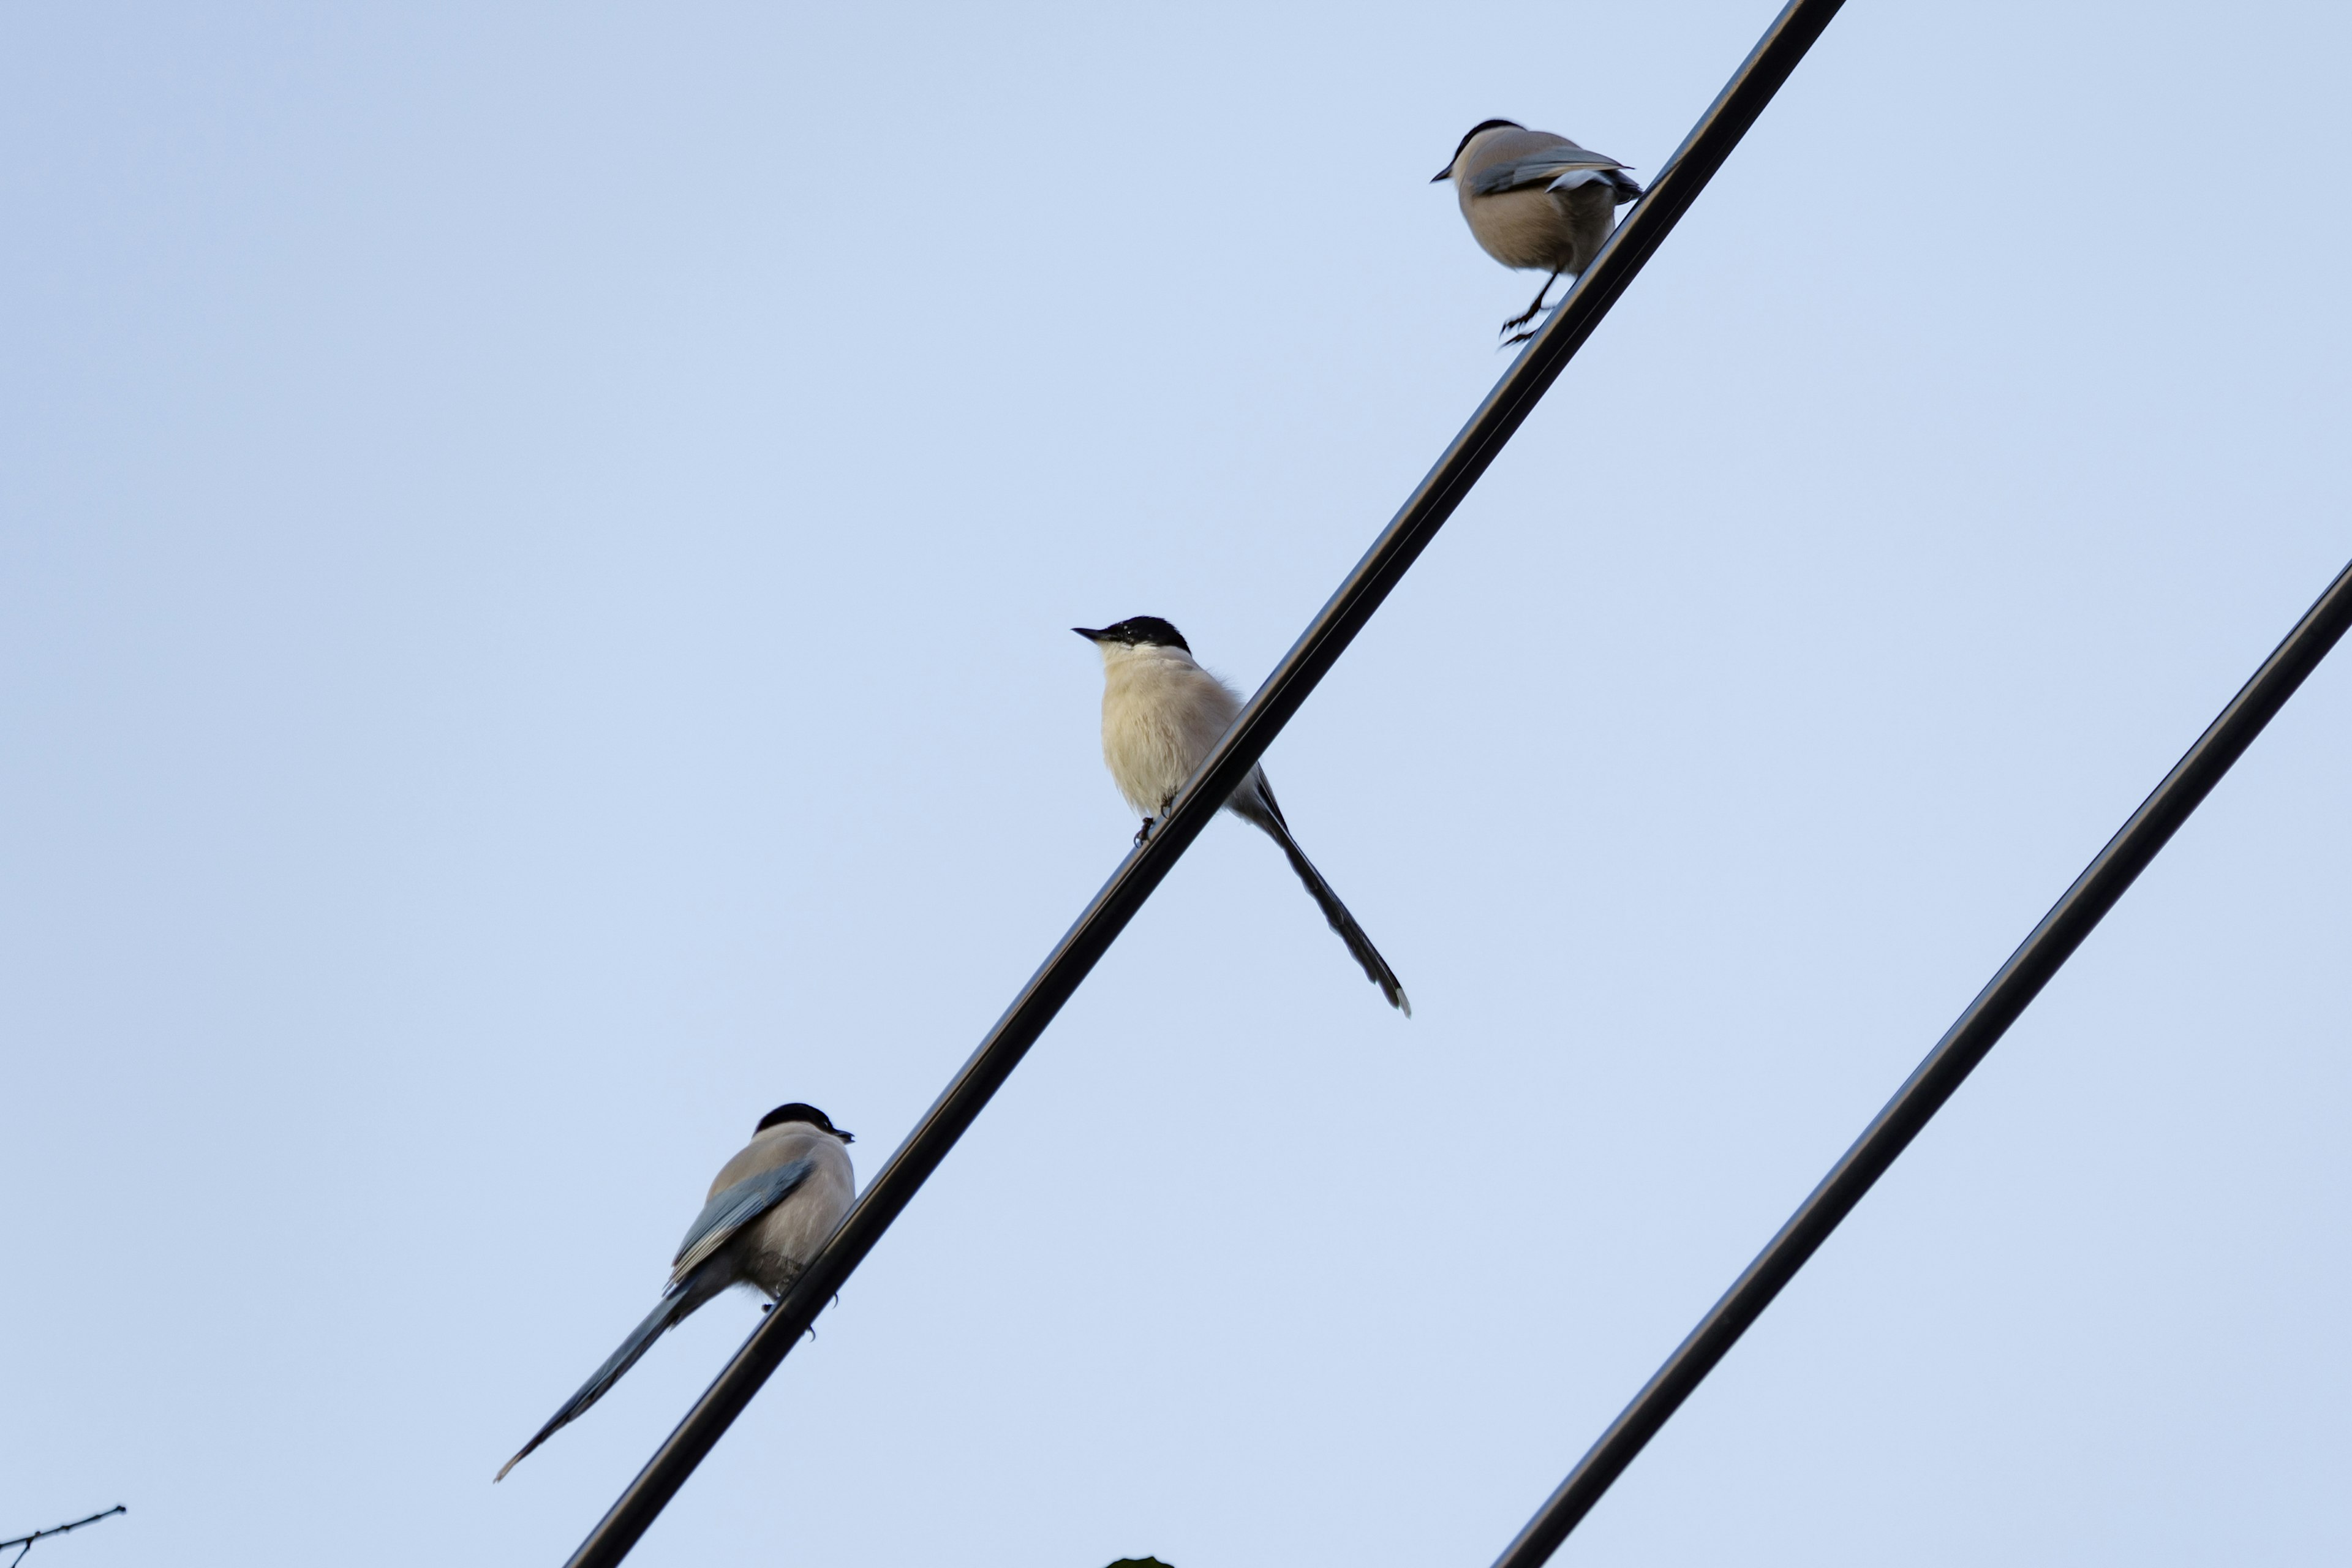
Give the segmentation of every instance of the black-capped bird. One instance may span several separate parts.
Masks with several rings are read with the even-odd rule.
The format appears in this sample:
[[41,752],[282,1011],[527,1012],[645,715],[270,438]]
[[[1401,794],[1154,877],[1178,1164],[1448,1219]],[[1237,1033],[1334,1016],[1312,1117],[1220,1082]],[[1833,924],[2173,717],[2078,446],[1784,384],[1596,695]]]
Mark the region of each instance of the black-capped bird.
[[[1495,259],[1514,269],[1545,269],[1549,275],[1528,310],[1503,323],[1502,332],[1527,327],[1545,309],[1545,296],[1560,275],[1579,276],[1589,265],[1614,227],[1614,208],[1644,194],[1622,163],[1551,132],[1528,130],[1516,122],[1499,119],[1482,121],[1464,136],[1452,160],[1430,183],[1454,180],[1464,216],[1475,240]],[[1533,335],[1531,327],[1506,340],[1517,343]]]
[[595,1403],[642,1356],[657,1337],[732,1285],[746,1285],[779,1300],[842,1221],[855,1200],[855,1175],[846,1149],[854,1135],[835,1128],[822,1110],[794,1101],[762,1116],[750,1142],[724,1164],[711,1184],[706,1204],[680,1243],[661,1301],[585,1383],[497,1474],[497,1481],[545,1440]]
[[[1169,621],[1154,616],[1135,616],[1101,628],[1072,628],[1100,650],[1105,674],[1102,739],[1104,757],[1119,792],[1144,819],[1136,841],[1141,844],[1194,772],[1232,723],[1243,705],[1239,694],[1194,661],[1185,639]],[[1355,919],[1295,841],[1260,767],[1255,767],[1223,805],[1272,837],[1351,955],[1391,1005],[1410,1017],[1411,1005],[1397,977]]]

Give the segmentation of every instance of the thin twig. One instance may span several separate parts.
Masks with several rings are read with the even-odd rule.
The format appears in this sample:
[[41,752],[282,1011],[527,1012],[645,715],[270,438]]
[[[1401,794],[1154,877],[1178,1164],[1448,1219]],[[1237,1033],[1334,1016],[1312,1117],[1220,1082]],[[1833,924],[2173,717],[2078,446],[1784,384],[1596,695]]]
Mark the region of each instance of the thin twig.
[[112,1508],[79,1520],[47,1529],[37,1531],[26,1536],[0,1541],[0,1548],[17,1546],[21,1548],[17,1557],[9,1564],[9,1568],[16,1568],[29,1553],[32,1544],[44,1538],[65,1533],[114,1515],[127,1512],[126,1505],[117,1504]]

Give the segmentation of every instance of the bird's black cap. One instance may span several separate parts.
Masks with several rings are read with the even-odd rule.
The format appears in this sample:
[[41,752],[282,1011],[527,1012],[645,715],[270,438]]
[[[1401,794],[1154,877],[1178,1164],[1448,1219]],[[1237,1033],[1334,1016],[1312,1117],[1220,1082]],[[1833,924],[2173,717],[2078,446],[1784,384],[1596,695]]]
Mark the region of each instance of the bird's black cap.
[[1464,135],[1448,164],[1434,176],[1430,183],[1438,183],[1449,177],[1453,173],[1454,164],[1470,140],[1486,131],[1501,128],[1526,129],[1517,122],[1501,119],[1488,119],[1478,123]]
[[823,1110],[803,1102],[792,1102],[774,1109],[762,1117],[755,1129],[755,1134],[774,1126],[791,1122],[805,1122],[837,1137],[845,1143],[854,1142],[854,1135],[835,1127]]
[[1073,627],[1076,633],[1097,643],[1118,643],[1129,646],[1171,647],[1190,653],[1189,645],[1179,631],[1169,622],[1157,616],[1143,616],[1131,617],[1101,628]]

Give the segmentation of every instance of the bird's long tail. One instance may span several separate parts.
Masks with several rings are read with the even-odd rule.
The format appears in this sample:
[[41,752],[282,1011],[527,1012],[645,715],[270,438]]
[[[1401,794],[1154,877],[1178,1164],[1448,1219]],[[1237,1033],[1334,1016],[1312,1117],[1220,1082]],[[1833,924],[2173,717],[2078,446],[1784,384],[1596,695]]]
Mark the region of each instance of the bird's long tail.
[[656,1339],[702,1303],[689,1282],[665,1297],[571,1398],[547,1422],[496,1474],[494,1484],[557,1431],[592,1406],[643,1355]]
[[1289,864],[1369,979],[1379,987],[1387,1002],[1409,1018],[1412,1015],[1410,1001],[1396,975],[1342,901],[1307,857],[1293,836],[1261,774],[1235,793],[1230,803],[1232,809],[1266,832],[1282,849]]

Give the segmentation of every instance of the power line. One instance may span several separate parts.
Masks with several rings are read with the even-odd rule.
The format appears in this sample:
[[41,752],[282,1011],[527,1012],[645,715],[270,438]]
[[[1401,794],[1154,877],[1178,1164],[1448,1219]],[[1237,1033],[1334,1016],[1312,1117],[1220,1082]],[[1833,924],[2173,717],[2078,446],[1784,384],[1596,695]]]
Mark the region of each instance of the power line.
[[1494,1568],[1538,1568],[1958,1089],[2352,625],[2352,565],[2348,563],[2210,725],[2060,899],[1769,1244],[1625,1408],[1496,1561]]
[[567,1568],[611,1568],[621,1562],[962,1135],[1070,996],[1412,564],[1719,168],[1843,2],[1839,0],[1790,0],[1622,224],[1235,721],[1148,842],[1129,854],[864,1193],[824,1250],[759,1326],[569,1560]]

